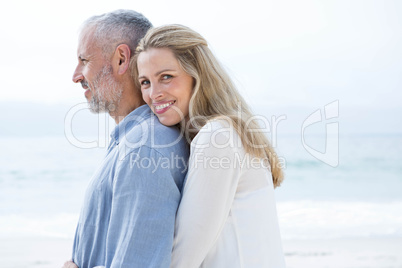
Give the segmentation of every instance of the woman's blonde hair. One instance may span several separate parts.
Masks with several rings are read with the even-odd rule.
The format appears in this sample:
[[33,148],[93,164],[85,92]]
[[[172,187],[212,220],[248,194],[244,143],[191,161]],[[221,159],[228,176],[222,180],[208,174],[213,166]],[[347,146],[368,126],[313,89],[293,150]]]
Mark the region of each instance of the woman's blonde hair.
[[[133,58],[131,68],[133,72],[133,76],[137,78],[138,74],[136,61],[139,54],[151,48],[168,48],[173,52],[183,70],[193,77],[195,82],[189,108],[189,115],[192,126],[198,129],[206,124],[209,120],[221,117],[230,118],[232,124],[239,135],[246,152],[253,156],[265,159],[268,159],[273,181],[275,187],[280,185],[283,180],[283,175],[277,155],[263,132],[246,131],[246,127],[253,130],[260,129],[259,124],[255,120],[248,106],[237,90],[230,78],[210,50],[206,41],[201,35],[187,27],[180,25],[167,25],[159,27],[150,29],[145,36],[140,42]],[[138,83],[138,79],[134,80]]]

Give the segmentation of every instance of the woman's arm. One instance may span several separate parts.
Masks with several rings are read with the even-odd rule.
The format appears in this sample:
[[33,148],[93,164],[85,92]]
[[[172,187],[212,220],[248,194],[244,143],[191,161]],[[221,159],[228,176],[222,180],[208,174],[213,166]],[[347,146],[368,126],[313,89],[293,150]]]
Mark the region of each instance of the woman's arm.
[[174,268],[192,268],[199,267],[218,238],[228,217],[236,191],[241,171],[239,160],[242,156],[241,154],[242,150],[238,146],[239,142],[237,133],[232,133],[233,128],[224,128],[220,127],[217,132],[213,128],[207,131],[201,130],[194,140],[192,144],[188,175],[182,198],[176,218],[175,236],[171,267]]

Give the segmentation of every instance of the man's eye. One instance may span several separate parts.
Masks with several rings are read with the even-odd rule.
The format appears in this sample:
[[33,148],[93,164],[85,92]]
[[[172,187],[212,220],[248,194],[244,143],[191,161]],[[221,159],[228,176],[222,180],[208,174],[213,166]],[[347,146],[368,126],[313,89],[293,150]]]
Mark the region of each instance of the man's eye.
[[87,60],[85,59],[80,59],[83,64],[86,64],[87,62]]

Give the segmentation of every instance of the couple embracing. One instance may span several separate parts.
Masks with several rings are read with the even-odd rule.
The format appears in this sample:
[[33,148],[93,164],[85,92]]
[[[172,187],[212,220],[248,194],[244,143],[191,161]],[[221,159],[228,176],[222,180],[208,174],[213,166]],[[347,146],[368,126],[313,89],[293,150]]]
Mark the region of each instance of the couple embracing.
[[65,263],[63,267],[91,268],[96,267],[127,267],[234,268],[238,267],[285,268],[273,189],[282,182],[283,176],[276,154],[228,75],[211,52],[205,39],[193,30],[181,25],[167,25],[155,28],[143,15],[131,10],[119,10],[87,19],[81,30],[77,54],[78,62],[72,81],[82,84],[90,109],[94,112],[107,112],[117,122],[104,161],[95,173],[87,189],[74,240],[72,260]]

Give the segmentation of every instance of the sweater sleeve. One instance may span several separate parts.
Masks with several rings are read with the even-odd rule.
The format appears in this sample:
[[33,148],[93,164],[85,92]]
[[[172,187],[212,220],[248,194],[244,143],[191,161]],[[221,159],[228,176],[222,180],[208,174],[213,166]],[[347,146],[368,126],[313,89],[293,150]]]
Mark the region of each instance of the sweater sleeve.
[[[213,127],[208,129],[204,127],[197,135],[192,143],[188,175],[182,198],[176,218],[174,246],[173,248],[171,268],[196,268],[200,266],[210,250],[217,240],[222,230],[229,215],[237,188],[241,172],[240,159],[242,150],[239,146],[238,136],[235,132],[233,128],[225,128],[216,121]],[[216,125],[221,126],[216,129]]]

